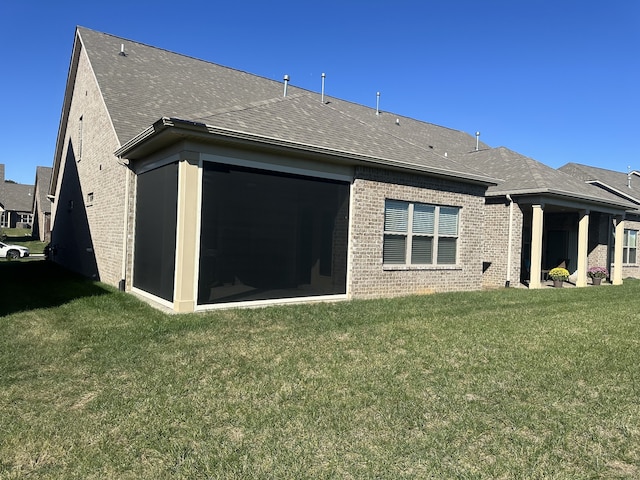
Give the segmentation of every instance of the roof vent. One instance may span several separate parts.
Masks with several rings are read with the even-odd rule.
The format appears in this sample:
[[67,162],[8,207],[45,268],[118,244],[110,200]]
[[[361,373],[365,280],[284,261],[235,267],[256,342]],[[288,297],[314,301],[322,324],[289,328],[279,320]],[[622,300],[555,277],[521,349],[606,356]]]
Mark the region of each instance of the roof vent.
[[628,188],[632,188],[631,185],[631,168],[632,167],[628,166],[627,183]]
[[395,120],[396,125],[400,126],[398,125],[400,125],[400,121],[399,118],[396,118],[396,122]]
[[324,105],[325,82],[325,77],[326,77],[325,73],[322,73],[321,76],[321,101]]
[[121,48],[119,54],[121,56],[127,56],[127,53],[126,55],[124,44],[121,44]]
[[380,96],[380,92],[377,92],[376,95],[376,115],[379,115],[379,108]]
[[289,75],[285,74],[283,80],[284,78],[284,91],[283,96],[286,97],[287,93],[287,89],[288,83],[290,79]]
[[479,149],[479,142],[480,132],[478,131],[477,130],[475,134],[476,138],[476,146],[475,150],[478,151]]

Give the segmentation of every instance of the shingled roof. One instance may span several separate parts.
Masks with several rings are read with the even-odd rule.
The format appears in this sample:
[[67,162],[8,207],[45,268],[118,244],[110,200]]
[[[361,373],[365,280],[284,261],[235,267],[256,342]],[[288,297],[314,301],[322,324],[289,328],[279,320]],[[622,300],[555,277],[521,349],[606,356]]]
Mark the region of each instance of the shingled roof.
[[488,187],[487,196],[522,195],[545,195],[551,197],[560,197],[626,208],[633,207],[630,203],[617,196],[588,184],[564,172],[550,167],[542,163],[504,147],[489,149],[483,149],[462,155],[466,162],[472,163],[474,167],[483,171],[488,175],[498,177],[502,179],[497,185]]
[[[37,166],[36,171],[36,184],[38,188],[37,191],[38,198],[37,199],[39,207],[43,213],[51,213],[51,203],[47,197],[47,195],[51,181],[52,173],[52,167]],[[33,211],[36,199],[34,194],[32,206]]]
[[[339,157],[359,158],[365,161],[487,184],[495,183],[495,179],[478,169],[455,160],[452,154],[461,154],[475,149],[476,138],[466,133],[386,112],[376,113],[375,109],[325,96],[322,103],[320,94],[290,85],[284,98],[283,83],[125,39],[79,27],[77,31],[78,39],[89,59],[119,141],[122,146],[118,153],[123,156],[131,151],[126,148],[146,137],[142,133],[152,134],[159,119],[167,118],[207,125],[209,131],[266,144],[276,142],[281,146],[318,152]],[[124,55],[120,54],[124,45]]]
[[605,190],[617,195],[634,203],[640,206],[640,172],[634,171],[627,173],[620,172],[574,163],[569,163],[559,168],[559,170],[587,183],[598,186]]

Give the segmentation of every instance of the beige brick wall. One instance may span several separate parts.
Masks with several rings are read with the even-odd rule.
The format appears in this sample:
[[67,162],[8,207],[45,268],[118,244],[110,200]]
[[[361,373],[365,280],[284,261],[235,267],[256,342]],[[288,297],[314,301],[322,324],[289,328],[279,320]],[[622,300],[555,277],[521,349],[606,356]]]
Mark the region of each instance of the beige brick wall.
[[[484,219],[485,223],[484,230],[484,242],[485,248],[483,258],[485,269],[483,276],[483,287],[488,288],[505,287],[507,278],[508,249],[510,213],[509,202],[505,199],[487,199],[484,209]],[[523,212],[518,204],[514,203],[513,207],[512,228],[510,285],[515,286],[520,283],[521,258],[522,248]]]
[[[623,266],[623,278],[640,278],[640,251],[638,251],[637,260],[635,265],[630,265],[628,264]],[[632,216],[628,216],[625,221],[625,229],[629,229],[636,230],[640,231],[640,218],[634,215]]]
[[[481,289],[482,284],[484,187],[476,186],[444,180],[370,168],[357,168],[352,190],[349,286],[348,292],[352,298],[386,297],[449,291]],[[413,267],[383,267],[382,255],[385,199],[392,199],[431,204],[461,207],[458,249],[459,263],[455,266]]]
[[[59,253],[56,261],[73,270],[87,274],[83,265],[90,263],[87,257],[94,256],[98,277],[101,281],[116,286],[122,277],[123,262],[126,183],[125,178],[129,169],[119,163],[113,152],[120,147],[92,71],[85,55],[81,51],[65,135],[57,193],[59,193],[61,183],[65,181],[65,188],[75,188],[73,213],[67,204],[61,206],[59,196],[52,207],[54,234],[51,242],[57,244]],[[75,232],[60,228],[56,231],[56,224],[61,225],[65,223],[61,216],[73,214],[76,220],[86,216],[86,222],[91,236],[90,241],[83,240],[81,244],[76,244],[67,235]],[[84,209],[85,215],[81,215],[74,209]]]

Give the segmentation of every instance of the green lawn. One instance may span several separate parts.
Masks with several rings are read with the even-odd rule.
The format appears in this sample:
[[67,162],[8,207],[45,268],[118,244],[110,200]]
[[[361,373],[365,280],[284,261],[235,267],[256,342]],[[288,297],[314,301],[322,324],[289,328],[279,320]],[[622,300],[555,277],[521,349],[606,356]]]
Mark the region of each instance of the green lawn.
[[59,271],[45,262],[0,263],[0,473],[1,479],[34,478],[123,479],[376,478],[493,479],[640,478],[640,282],[575,289],[520,290],[446,294],[398,299],[221,311],[213,313],[171,316],[156,311],[131,296]]
[[20,245],[29,248],[31,254],[42,254],[47,243],[44,243],[32,238],[32,230],[29,229],[3,228],[0,233],[5,236],[4,242],[8,244]]

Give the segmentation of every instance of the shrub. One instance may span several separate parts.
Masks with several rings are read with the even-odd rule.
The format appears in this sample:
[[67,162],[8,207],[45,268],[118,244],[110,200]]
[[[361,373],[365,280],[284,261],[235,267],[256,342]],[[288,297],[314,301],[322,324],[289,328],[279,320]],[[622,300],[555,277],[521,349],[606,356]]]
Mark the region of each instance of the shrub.
[[566,269],[561,267],[557,267],[552,269],[549,271],[549,277],[553,279],[554,280],[559,280],[564,281],[568,280],[569,276],[569,271]]

